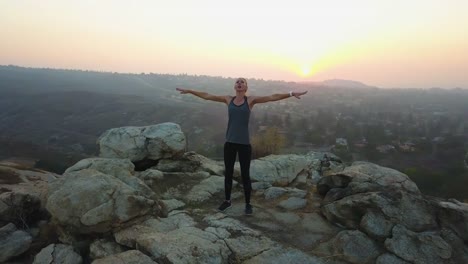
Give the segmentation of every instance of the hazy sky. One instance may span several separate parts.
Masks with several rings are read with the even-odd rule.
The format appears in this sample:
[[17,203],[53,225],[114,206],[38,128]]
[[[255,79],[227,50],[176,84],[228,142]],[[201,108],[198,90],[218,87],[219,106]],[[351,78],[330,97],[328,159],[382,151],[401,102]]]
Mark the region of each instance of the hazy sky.
[[13,64],[23,66],[98,70],[124,72],[182,73],[219,76],[257,78],[294,81],[321,80],[335,78],[356,80],[381,87],[442,87],[446,88],[459,87],[468,88],[468,0],[353,0],[319,0],[256,1],[252,0],[222,1],[201,0],[127,1],[108,0],[52,1],[0,0],[0,65]]

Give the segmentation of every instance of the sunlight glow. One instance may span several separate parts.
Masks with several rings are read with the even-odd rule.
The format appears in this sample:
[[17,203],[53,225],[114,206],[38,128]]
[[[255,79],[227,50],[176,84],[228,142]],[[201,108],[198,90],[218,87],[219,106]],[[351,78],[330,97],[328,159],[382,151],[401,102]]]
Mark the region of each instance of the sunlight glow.
[[305,66],[302,66],[302,70],[301,72],[303,77],[306,77],[310,75],[311,73],[311,67],[307,65],[303,65]]
[[302,80],[306,77],[326,79],[333,78],[354,79],[380,86],[409,85],[451,85],[468,86],[468,76],[457,69],[468,68],[468,18],[463,12],[468,9],[468,1],[460,0],[384,0],[380,1],[368,0],[344,1],[295,0],[274,2],[242,0],[228,3],[211,0],[175,0],[171,1],[155,0],[145,0],[130,2],[121,0],[77,1],[44,0],[3,1],[0,10],[0,64],[17,64],[26,66],[86,69],[126,72],[144,72],[201,74],[221,76],[291,80]]

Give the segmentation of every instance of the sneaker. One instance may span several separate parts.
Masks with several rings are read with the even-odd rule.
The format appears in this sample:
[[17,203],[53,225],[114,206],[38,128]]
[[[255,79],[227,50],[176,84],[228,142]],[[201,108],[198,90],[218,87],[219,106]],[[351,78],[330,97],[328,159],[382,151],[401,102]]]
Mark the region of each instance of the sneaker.
[[226,200],[219,206],[218,210],[222,212],[229,208],[230,206],[231,208],[231,203],[230,201],[226,201]]
[[248,215],[252,215],[253,213],[253,209],[251,204],[246,204],[245,209],[245,214]]

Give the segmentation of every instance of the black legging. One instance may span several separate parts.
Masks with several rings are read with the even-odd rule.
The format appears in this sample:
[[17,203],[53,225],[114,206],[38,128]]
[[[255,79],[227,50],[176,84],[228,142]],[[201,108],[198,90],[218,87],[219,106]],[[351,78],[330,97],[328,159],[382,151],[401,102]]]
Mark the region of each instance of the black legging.
[[230,201],[232,187],[234,166],[236,159],[237,152],[239,155],[239,159],[241,170],[241,175],[244,189],[245,199],[246,204],[250,204],[250,199],[252,187],[251,186],[250,172],[251,150],[251,145],[239,144],[234,143],[226,142],[224,146],[224,153],[225,175],[225,199]]

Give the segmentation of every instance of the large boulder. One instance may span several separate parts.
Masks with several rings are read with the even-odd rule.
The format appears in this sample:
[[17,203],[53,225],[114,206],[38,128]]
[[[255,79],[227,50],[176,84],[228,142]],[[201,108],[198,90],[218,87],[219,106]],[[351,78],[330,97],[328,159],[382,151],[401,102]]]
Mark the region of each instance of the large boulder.
[[[53,182],[49,186],[49,195],[46,207],[53,217],[59,224],[67,227],[78,233],[101,232],[106,232],[127,222],[145,215],[157,214],[161,212],[161,207],[154,193],[145,188],[139,188],[145,184],[130,185],[116,177],[91,169],[84,169],[82,170],[65,173],[63,177]],[[136,180],[140,180],[135,177],[129,175]]]
[[142,127],[126,127],[114,128],[106,131],[99,137],[98,141],[100,152],[100,157],[113,158],[126,158],[132,161],[139,161],[147,159],[153,160],[157,160],[165,158],[171,158],[183,154],[186,148],[186,138],[179,125],[174,123],[163,123],[155,125]]
[[309,171],[312,161],[307,156],[290,154],[291,155],[271,155],[251,161],[250,174],[252,181],[265,182],[286,186],[295,180],[298,175],[304,170]]
[[366,192],[386,190],[390,188],[393,189],[397,189],[416,194],[421,194],[416,184],[406,175],[396,170],[367,162],[354,162],[351,166],[347,167],[342,172],[335,173],[321,179],[320,180],[317,185],[320,193],[323,195],[329,190],[335,188],[344,188],[350,185],[348,189],[350,194]]
[[154,194],[152,190],[141,180],[133,174],[138,174],[134,171],[135,165],[128,159],[100,158],[87,158],[80,161],[68,168],[65,172],[65,174],[72,172],[75,172],[86,169],[90,169],[98,171],[105,174],[110,175],[116,178],[124,183],[141,192],[145,194],[145,196],[150,196]]
[[376,220],[371,217],[367,216],[363,223],[363,227],[370,232],[369,235],[374,236],[382,236],[388,233],[384,231],[377,231],[372,226],[374,221],[379,221],[382,225],[387,219],[391,222],[404,224],[407,228],[416,231],[421,231],[437,227],[434,209],[429,202],[420,196],[412,194],[399,190],[387,190],[389,191],[372,192],[368,192],[348,195],[336,200],[323,204],[321,208],[322,212],[329,221],[354,229],[359,229],[361,225],[362,219],[366,214],[378,212],[381,217]]
[[411,263],[420,264],[432,264],[455,263],[453,259],[454,256],[452,247],[436,232],[423,232],[419,233],[413,232],[401,225],[397,225],[392,229],[393,236],[385,241],[385,248],[397,256]]
[[317,189],[320,194],[325,196],[322,202],[322,212],[329,221],[354,229],[362,228],[368,235],[378,239],[384,239],[390,235],[389,231],[395,223],[400,223],[413,231],[421,231],[437,227],[437,222],[435,216],[435,211],[431,203],[422,196],[415,183],[410,180],[408,176],[395,170],[366,162],[356,162],[351,166],[346,168],[341,172],[324,177],[317,183]]
[[375,263],[376,258],[384,252],[381,249],[378,244],[363,233],[357,230],[345,230],[337,234],[334,238],[327,242],[320,245],[315,251],[321,255],[330,256],[336,256],[336,258],[347,262],[359,264],[364,263]]

